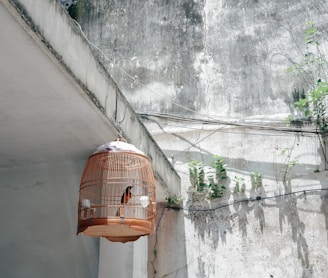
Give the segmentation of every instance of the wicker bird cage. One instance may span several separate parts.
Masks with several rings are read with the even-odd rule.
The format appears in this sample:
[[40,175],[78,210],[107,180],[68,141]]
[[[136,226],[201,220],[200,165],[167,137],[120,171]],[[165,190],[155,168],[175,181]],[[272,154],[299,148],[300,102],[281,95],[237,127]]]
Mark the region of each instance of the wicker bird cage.
[[155,182],[153,173],[149,159],[140,151],[130,144],[120,141],[115,141],[103,145],[98,148],[95,153],[90,156],[84,170],[80,186],[80,192],[78,210],[78,225],[77,234],[82,233],[89,236],[104,237],[111,241],[118,242],[124,242],[137,240],[141,236],[152,234],[154,231],[156,207]]

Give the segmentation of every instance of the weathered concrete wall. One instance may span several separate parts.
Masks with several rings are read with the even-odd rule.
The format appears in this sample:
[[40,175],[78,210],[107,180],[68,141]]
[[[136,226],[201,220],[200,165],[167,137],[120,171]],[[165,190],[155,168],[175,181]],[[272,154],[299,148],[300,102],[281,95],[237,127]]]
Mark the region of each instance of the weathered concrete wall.
[[[325,259],[328,255],[327,242],[327,176],[317,137],[313,136],[226,127],[170,123],[162,121],[163,130],[154,137],[169,158],[174,155],[173,165],[182,178],[182,196],[184,200],[184,210],[175,211],[164,209],[158,224],[158,231],[150,246],[149,277],[327,277],[328,271]],[[129,1],[79,1],[85,9],[80,10],[79,19],[87,35],[105,54],[104,63],[126,96],[140,112],[167,112],[210,115],[225,117],[269,116],[278,115],[282,118],[293,110],[291,93],[296,89],[308,89],[300,79],[287,75],[286,70],[291,63],[300,59],[304,50],[303,35],[305,20],[312,20],[326,36],[327,1],[252,1],[248,0],[232,1]],[[221,155],[228,165],[227,190],[222,198],[215,200],[191,200],[187,163],[194,159],[208,163],[213,155]],[[245,178],[246,192],[233,194],[234,176]],[[250,176],[251,171],[263,174],[263,186],[257,189],[252,187]],[[286,148],[291,150],[291,157],[298,162],[293,167],[288,167],[288,158],[280,153]],[[173,130],[170,125],[180,126]]]
[[148,0],[133,2],[126,1],[80,0],[79,21],[91,42],[95,43],[105,54],[107,58],[101,57],[111,74],[129,100],[138,111],[152,112],[199,113],[227,117],[232,116],[241,117],[259,115],[268,115],[291,112],[293,102],[291,94],[294,89],[307,89],[300,80],[286,74],[286,70],[293,60],[298,62],[304,48],[303,35],[306,20],[311,20],[326,34],[326,22],[328,17],[326,1],[320,0],[315,3],[307,1],[260,1],[250,0],[228,1],[192,1],[188,0],[170,1],[159,0],[155,1]]
[[[252,277],[326,277],[328,272],[326,262],[327,252],[327,216],[327,196],[317,194],[302,195],[279,198],[267,201],[251,202],[245,202],[212,211],[189,211],[185,217],[186,235],[172,231],[172,227],[178,227],[179,223],[173,222],[177,215],[184,218],[184,211],[168,211],[165,219],[171,226],[162,224],[158,237],[164,239],[158,242],[163,245],[159,248],[156,273],[149,272],[149,277],[218,277],[227,278],[241,277],[245,278]],[[172,244],[173,240],[179,243],[185,243],[186,250],[176,244]],[[212,207],[220,206],[220,202],[213,202]],[[160,257],[160,252],[170,254]]]
[[168,207],[166,203],[159,203],[157,208],[156,229],[156,234],[149,237],[148,262],[148,277],[181,277],[188,278],[188,269],[186,243],[187,243],[185,233],[185,221],[183,211]]
[[[77,210],[80,178],[87,158],[97,146],[116,137],[120,124],[125,137],[149,155],[154,166],[157,184],[161,189],[157,196],[163,200],[167,191],[180,192],[180,180],[173,168],[149,134],[115,83],[93,54],[78,28],[57,1],[31,0],[0,0],[0,35],[1,78],[0,103],[0,155],[0,211],[1,229],[0,248],[1,252],[0,261],[1,277],[98,277],[99,240],[90,237],[76,236]],[[146,274],[146,259],[130,256],[122,247],[120,259],[130,261],[133,266],[133,273],[139,278]],[[134,245],[136,251],[148,252],[145,239],[142,246],[138,243]],[[106,263],[115,265],[117,261],[113,260]],[[122,277],[118,271],[113,277]],[[128,272],[125,277],[131,277]]]
[[[167,155],[174,154],[174,165],[181,177],[184,203],[184,210],[177,211],[166,210],[158,234],[158,253],[166,251],[176,259],[168,256],[157,261],[157,273],[148,277],[162,277],[166,273],[170,277],[320,277],[326,277],[328,273],[326,261],[328,254],[328,198],[328,177],[319,149],[318,137],[311,135],[300,135],[235,128],[227,128],[217,127],[212,129],[195,131],[196,125],[190,132],[170,133],[168,126],[165,133],[158,133],[155,138]],[[195,159],[209,165],[213,155],[221,155],[227,165],[227,189],[222,198],[209,200],[197,196],[192,199],[187,163]],[[233,193],[235,176],[243,178],[246,188],[245,192]],[[251,180],[251,172],[259,172],[263,178],[263,186],[254,189]],[[288,167],[288,154],[281,154],[284,148],[290,148],[290,161],[298,160],[294,167]],[[185,243],[185,248],[172,248],[168,250],[169,242]],[[179,229],[181,222],[175,219],[184,219],[185,233]],[[184,255],[186,265],[182,264]],[[260,200],[254,200],[259,196]]]
[[[44,40],[57,57],[61,60],[70,74],[74,77],[84,90],[89,97],[106,116],[111,123],[117,127],[117,133],[121,129],[126,139],[131,143],[135,145],[147,155],[150,157],[159,185],[166,188],[164,190],[171,192],[179,192],[178,184],[180,183],[179,177],[174,173],[174,170],[163,155],[157,145],[143,125],[136,114],[111,77],[101,64],[95,57],[94,54],[78,28],[56,1],[49,4],[48,1],[40,1],[36,6],[34,2],[21,0],[22,1],[15,1],[17,6],[28,20],[30,20],[33,27]],[[116,138],[109,138],[111,140]]]

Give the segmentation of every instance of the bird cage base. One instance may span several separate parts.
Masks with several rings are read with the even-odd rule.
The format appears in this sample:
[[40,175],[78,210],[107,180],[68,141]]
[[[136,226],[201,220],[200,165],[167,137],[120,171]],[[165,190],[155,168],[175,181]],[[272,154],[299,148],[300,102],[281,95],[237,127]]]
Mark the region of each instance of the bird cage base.
[[103,237],[110,241],[115,242],[119,242],[123,243],[135,241],[141,237],[139,236],[133,236],[117,237],[113,237],[109,236],[111,237]]
[[78,234],[82,233],[82,234],[87,236],[102,237],[114,242],[123,242],[133,241],[137,240],[140,236],[144,236],[153,233],[153,230],[151,222],[143,220],[130,219],[110,218],[104,219],[103,218],[99,219],[85,220],[79,222],[78,227]]

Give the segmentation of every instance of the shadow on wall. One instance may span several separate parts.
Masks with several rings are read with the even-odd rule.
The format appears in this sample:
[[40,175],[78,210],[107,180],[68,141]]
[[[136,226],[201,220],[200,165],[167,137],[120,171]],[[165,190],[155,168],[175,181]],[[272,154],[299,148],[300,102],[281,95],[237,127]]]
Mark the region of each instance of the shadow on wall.
[[[299,207],[305,205],[308,197],[320,197],[321,201],[321,211],[324,215],[325,219],[325,227],[328,233],[328,204],[327,202],[328,194],[326,190],[291,194],[291,181],[289,180],[283,183],[283,191],[280,196],[267,197],[264,188],[252,189],[249,196],[252,200],[251,202],[244,192],[233,193],[233,202],[229,203],[225,200],[229,196],[224,196],[222,199],[209,201],[205,207],[203,202],[196,204],[188,200],[187,207],[189,204],[189,212],[187,216],[192,222],[197,233],[206,244],[217,250],[220,240],[222,244],[226,244],[227,233],[233,233],[233,228],[234,219],[238,219],[239,230],[242,236],[247,236],[247,230],[256,228],[254,223],[248,221],[251,212],[257,221],[262,234],[266,233],[265,226],[266,213],[270,213],[267,209],[274,208],[278,210],[279,226],[281,234],[287,230],[291,235],[291,239],[296,245],[297,255],[302,267],[302,277],[313,277],[314,265],[310,260],[311,259],[309,245],[305,236],[306,224],[306,218],[302,221],[299,214]],[[200,262],[199,267],[200,274],[202,270],[204,266]],[[301,209],[311,212],[311,209]],[[260,195],[261,199],[255,200]],[[312,205],[309,202],[307,206]],[[323,180],[319,181],[323,184]]]
[[[312,267],[309,260],[309,250],[307,242],[304,235],[305,231],[305,224],[300,219],[297,206],[297,201],[304,198],[304,194],[297,196],[295,194],[291,194],[280,197],[275,198],[276,202],[276,206],[279,211],[279,221],[280,229],[281,233],[285,222],[290,225],[292,238],[293,242],[295,242],[297,246],[298,257],[301,262],[303,269],[303,273],[302,277],[312,277]],[[292,192],[291,185],[291,181],[289,180],[283,183],[284,187],[284,194],[288,194]]]
[[[249,213],[253,211],[255,219],[258,220],[259,225],[262,233],[265,226],[265,219],[264,215],[263,202],[258,201],[256,202],[248,201],[248,197],[246,196],[245,192],[238,192],[233,194],[233,202],[232,206],[233,206],[235,212],[233,213],[232,218],[237,218],[238,222],[239,230],[243,236],[247,236],[247,229],[248,219],[247,217]],[[250,192],[250,198],[255,200],[260,195],[262,199],[266,197],[266,193],[263,187],[259,188],[252,188]]]
[[[227,172],[229,176],[229,171],[239,172],[243,173],[248,172],[256,172],[261,173],[263,177],[274,180],[278,180],[282,179],[283,172],[286,167],[286,163],[278,163],[273,160],[272,162],[253,161],[240,158],[231,158],[219,155],[223,158],[225,164],[227,164]],[[213,154],[208,152],[202,153],[195,151],[182,152],[177,150],[163,149],[163,151],[167,157],[174,157],[174,164],[178,161],[182,164],[187,164],[195,159],[203,162],[208,165],[213,161]],[[292,170],[293,174],[301,173],[303,179],[308,178],[302,174],[304,173],[313,172],[317,169],[318,165],[308,164],[303,163],[294,165]]]
[[[194,223],[194,226],[202,240],[211,239],[211,244],[216,250],[220,239],[223,244],[226,244],[226,237],[227,233],[232,233],[232,221],[236,218],[238,219],[239,229],[243,236],[247,236],[248,213],[253,212],[255,219],[257,219],[262,233],[265,226],[264,206],[263,202],[259,201],[253,202],[248,200],[248,198],[244,192],[232,193],[234,202],[229,201],[230,197],[229,180],[227,182],[227,187],[226,191],[222,197],[217,199],[203,200],[204,201],[195,200],[194,193],[191,193],[186,204],[189,209],[187,217]],[[267,197],[263,187],[261,188],[252,188],[250,192],[250,199],[256,199],[259,195],[262,198]]]
[[227,233],[232,233],[231,221],[231,212],[229,206],[226,206],[219,210],[213,210],[209,209],[209,210],[193,208],[191,207],[187,217],[193,222],[198,234],[204,242],[206,238],[211,240],[211,245],[216,249],[218,246],[219,239],[225,244],[226,242],[226,237]]
[[[243,160],[248,169],[258,169],[258,165],[262,169],[266,169],[265,173],[266,179],[276,180],[279,188],[279,196],[268,197],[263,186],[252,186],[249,193],[249,197],[243,192],[230,193],[229,184],[231,185],[231,180],[227,180],[227,190],[222,198],[201,201],[190,194],[186,205],[189,211],[186,217],[193,223],[198,236],[208,245],[217,250],[220,240],[222,244],[227,244],[227,234],[232,234],[234,230],[234,223],[237,223],[241,235],[245,237],[250,229],[256,229],[255,219],[259,227],[262,234],[266,233],[265,227],[266,223],[266,213],[273,217],[271,208],[278,212],[280,233],[288,233],[296,246],[297,257],[302,267],[302,277],[313,277],[314,268],[315,264],[311,260],[309,244],[306,237],[306,229],[310,229],[313,227],[307,227],[307,219],[299,216],[299,209],[311,213],[311,203],[306,203],[307,197],[317,198],[315,202],[320,198],[321,200],[321,205],[320,209],[323,214],[325,221],[325,227],[328,233],[328,205],[327,200],[328,194],[326,182],[327,178],[327,172],[313,173],[314,165],[294,165],[293,172],[302,174],[302,179],[317,180],[323,190],[306,191],[297,193],[292,193],[292,175],[285,170],[288,165],[281,163],[276,163],[275,168],[268,164],[263,167],[263,163],[248,161],[241,159],[233,159],[223,158],[230,165],[238,165]],[[213,155],[209,154],[202,154],[201,159],[204,161],[210,161]],[[200,261],[198,263],[199,273],[204,273],[204,262]],[[310,174],[304,177],[305,172]],[[280,169],[278,174],[276,169]]]

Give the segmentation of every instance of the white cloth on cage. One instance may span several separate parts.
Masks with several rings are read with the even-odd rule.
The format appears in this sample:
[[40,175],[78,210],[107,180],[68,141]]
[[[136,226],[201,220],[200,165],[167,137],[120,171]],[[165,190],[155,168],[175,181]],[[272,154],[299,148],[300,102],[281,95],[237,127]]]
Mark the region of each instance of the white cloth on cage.
[[104,152],[108,152],[125,151],[133,152],[138,153],[144,155],[144,153],[138,149],[133,145],[122,141],[112,141],[114,142],[109,142],[99,146],[93,154]]

